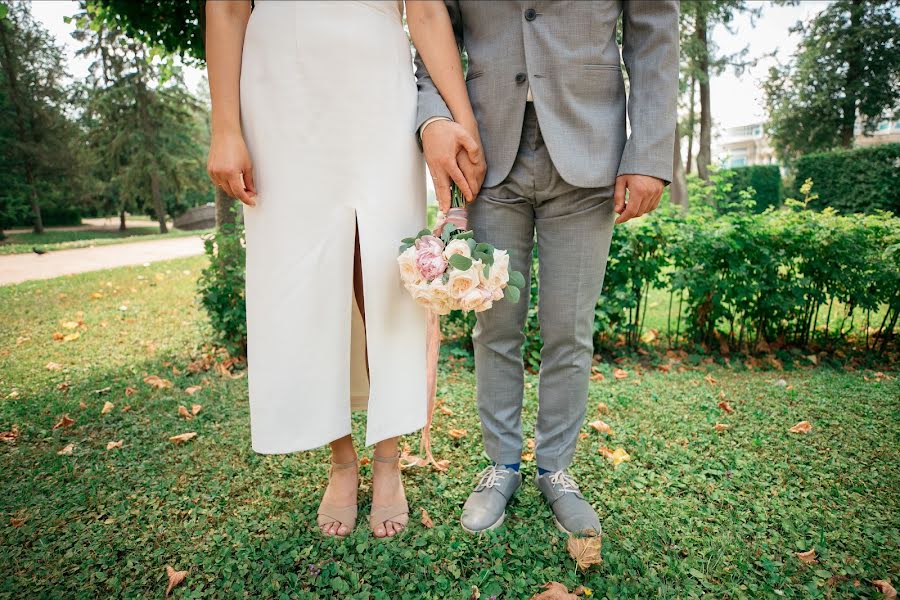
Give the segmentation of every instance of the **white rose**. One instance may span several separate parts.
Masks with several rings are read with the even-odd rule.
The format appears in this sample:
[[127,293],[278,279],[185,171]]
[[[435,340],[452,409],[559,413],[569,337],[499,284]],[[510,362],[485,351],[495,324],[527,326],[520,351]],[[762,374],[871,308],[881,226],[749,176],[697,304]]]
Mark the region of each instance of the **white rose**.
[[422,283],[407,285],[407,289],[411,294],[413,298],[418,304],[427,308],[429,307],[432,297],[432,293],[431,286],[426,282]]
[[445,248],[443,254],[448,261],[453,254],[458,254],[470,259],[471,255],[470,247],[466,241],[457,239],[458,240],[452,240]]
[[470,311],[481,312],[490,308],[492,304],[491,297],[491,292],[481,287],[475,287],[460,299],[460,308],[465,311]]
[[400,269],[401,279],[405,285],[420,283],[423,279],[416,263],[417,256],[416,247],[412,246],[399,255],[397,259]]
[[488,286],[492,289],[501,288],[505,287],[509,280],[509,256],[505,250],[495,250],[493,256],[494,262],[490,269],[488,277]]
[[471,268],[465,271],[461,271],[456,269],[451,270],[447,286],[449,294],[452,298],[460,299],[470,291],[481,283],[481,275],[479,271],[484,268],[480,266],[480,262],[476,261]]

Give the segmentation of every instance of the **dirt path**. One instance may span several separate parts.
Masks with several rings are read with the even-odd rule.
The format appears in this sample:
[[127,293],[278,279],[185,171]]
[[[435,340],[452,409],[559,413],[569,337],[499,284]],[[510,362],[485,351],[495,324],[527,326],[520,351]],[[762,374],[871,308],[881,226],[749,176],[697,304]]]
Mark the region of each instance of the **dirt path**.
[[168,239],[164,239],[55,251],[43,255],[29,254],[0,255],[0,285],[7,285],[35,279],[48,279],[64,275],[197,255],[203,254],[203,243],[200,236],[191,236]]

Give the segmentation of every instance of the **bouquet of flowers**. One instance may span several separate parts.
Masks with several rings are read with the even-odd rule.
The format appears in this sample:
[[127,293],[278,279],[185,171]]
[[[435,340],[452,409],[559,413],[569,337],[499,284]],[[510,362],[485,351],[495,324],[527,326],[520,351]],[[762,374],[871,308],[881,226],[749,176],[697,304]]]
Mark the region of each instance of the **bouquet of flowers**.
[[403,453],[401,463],[404,467],[425,466],[430,464],[439,470],[446,470],[448,462],[434,460],[431,449],[431,428],[435,403],[436,380],[440,341],[439,315],[446,315],[452,310],[481,312],[490,309],[494,303],[505,298],[518,303],[526,281],[521,272],[510,270],[508,253],[489,244],[476,242],[472,231],[468,230],[466,203],[460,191],[453,185],[451,207],[446,216],[438,215],[438,224],[433,231],[424,228],[416,236],[402,239],[398,261],[402,283],[417,302],[428,309],[427,363],[427,421],[421,435],[420,452],[424,458]]
[[424,229],[415,236],[403,239],[398,260],[402,282],[416,301],[436,315],[447,315],[452,310],[481,312],[491,308],[493,303],[505,298],[517,303],[526,281],[521,272],[509,270],[509,254],[487,243],[477,242],[472,231],[467,229],[465,200],[454,186],[450,210],[445,218],[439,217],[439,224],[434,231]]

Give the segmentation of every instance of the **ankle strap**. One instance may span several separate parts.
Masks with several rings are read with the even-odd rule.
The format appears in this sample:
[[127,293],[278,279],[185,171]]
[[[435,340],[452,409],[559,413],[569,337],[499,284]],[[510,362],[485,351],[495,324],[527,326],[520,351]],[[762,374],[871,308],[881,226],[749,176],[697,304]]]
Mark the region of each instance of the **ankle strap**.
[[399,450],[396,455],[388,457],[380,457],[374,454],[373,457],[374,461],[385,463],[390,463],[394,462],[399,461],[401,455]]
[[344,463],[337,463],[332,460],[331,465],[332,469],[345,469],[350,468],[357,465],[359,459],[357,458],[351,461]]

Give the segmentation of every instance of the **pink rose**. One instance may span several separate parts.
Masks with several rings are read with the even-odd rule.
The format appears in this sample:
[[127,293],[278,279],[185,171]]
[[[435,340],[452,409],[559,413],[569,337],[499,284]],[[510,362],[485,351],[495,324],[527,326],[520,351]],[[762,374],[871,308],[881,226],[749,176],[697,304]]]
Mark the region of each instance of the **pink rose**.
[[442,240],[430,235],[419,238],[415,243],[416,253],[416,264],[420,272],[425,279],[430,281],[444,273],[447,268],[447,261],[443,254],[444,246]]
[[481,287],[475,287],[466,293],[460,300],[460,308],[465,311],[470,311],[481,312],[492,307],[492,293]]

